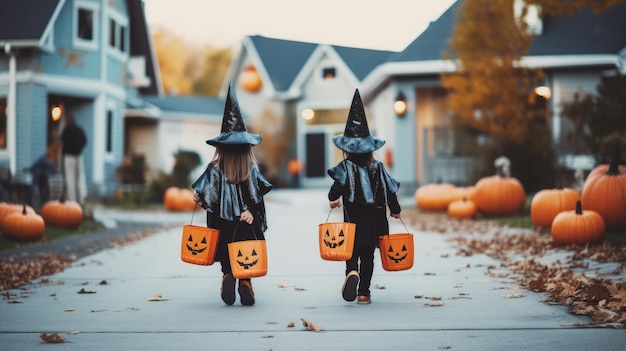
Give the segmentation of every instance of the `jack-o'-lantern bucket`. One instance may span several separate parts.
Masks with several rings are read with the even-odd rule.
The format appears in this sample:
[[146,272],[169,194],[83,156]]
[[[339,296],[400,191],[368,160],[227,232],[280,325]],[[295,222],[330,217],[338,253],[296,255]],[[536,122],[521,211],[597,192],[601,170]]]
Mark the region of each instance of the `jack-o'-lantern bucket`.
[[324,223],[319,224],[319,245],[320,255],[323,260],[334,261],[348,261],[353,255],[354,242],[355,238],[356,224],[348,222],[328,222],[328,216],[327,221]]
[[[181,245],[181,258],[183,262],[199,265],[212,265],[215,261],[216,248],[218,244],[220,232],[218,229],[193,225],[193,224],[183,226]],[[193,221],[193,212],[192,214],[192,223]]]
[[414,262],[414,239],[413,234],[408,233],[408,229],[406,233],[397,233],[385,235],[379,237],[379,248],[383,270],[390,271],[399,271],[411,269]]
[[234,232],[232,242],[228,243],[227,246],[232,273],[236,279],[244,279],[265,276],[267,272],[268,263],[266,241],[257,238],[254,227],[251,227],[256,239],[252,240],[234,241],[239,223],[238,222]]
[[231,266],[233,276],[238,279],[244,279],[265,276],[267,273],[267,257],[266,240],[245,240],[233,242],[227,244]]

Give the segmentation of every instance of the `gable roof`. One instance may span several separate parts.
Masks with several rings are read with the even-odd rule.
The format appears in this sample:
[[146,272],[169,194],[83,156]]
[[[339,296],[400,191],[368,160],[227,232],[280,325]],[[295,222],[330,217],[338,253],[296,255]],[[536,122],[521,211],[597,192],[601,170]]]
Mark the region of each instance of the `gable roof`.
[[387,51],[367,49],[330,45],[343,60],[359,80],[363,80],[370,72],[395,52]]
[[[560,55],[617,54],[626,47],[626,2],[610,8],[596,15],[588,6],[569,16],[543,19],[543,32],[535,37],[529,49],[529,56]],[[463,1],[459,0],[450,7],[403,51],[390,57],[387,62],[398,62],[432,60],[440,60],[444,52],[449,49],[447,42],[452,35],[455,22],[454,13]]]
[[341,58],[357,79],[362,80],[376,67],[387,59],[393,52],[387,51],[321,44],[264,37],[255,34],[249,38],[276,91],[285,92],[289,90],[298,76],[316,50],[321,46],[331,47]]
[[529,50],[529,55],[578,55],[601,54],[617,54],[626,47],[626,1],[595,15],[588,6],[567,17],[547,18],[543,20],[543,33],[534,39]]
[[65,2],[64,0],[49,0],[45,1],[35,0],[15,0],[2,3],[2,11],[0,11],[0,43],[10,43],[17,46],[37,46],[54,14],[57,7],[60,3]]
[[195,96],[187,96],[167,95],[159,96],[154,95],[142,97],[146,102],[159,108],[162,112],[170,117],[176,117],[188,119],[192,115],[198,115],[198,120],[209,121],[217,123],[221,123],[225,102],[225,98],[219,98]]
[[311,54],[316,48],[317,44],[264,37],[259,35],[249,36],[271,80],[274,87],[277,91],[287,91]]

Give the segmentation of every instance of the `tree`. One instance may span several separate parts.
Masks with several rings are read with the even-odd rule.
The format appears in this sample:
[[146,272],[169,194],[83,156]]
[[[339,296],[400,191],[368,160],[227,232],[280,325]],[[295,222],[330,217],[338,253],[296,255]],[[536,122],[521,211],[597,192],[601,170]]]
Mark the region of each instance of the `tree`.
[[505,139],[515,142],[521,142],[525,133],[525,126],[529,120],[528,116],[534,94],[532,94],[533,87],[540,79],[542,75],[540,70],[527,68],[520,66],[521,59],[527,52],[533,37],[524,28],[525,24],[521,23],[521,30],[513,14],[513,0],[464,0],[456,14],[456,23],[449,45],[452,51],[443,58],[454,59],[457,65],[457,72],[442,75],[441,80],[443,85],[449,92],[449,108],[457,116],[457,122],[466,127],[489,135],[497,141]]
[[203,72],[194,80],[193,90],[196,95],[218,96],[223,81],[226,74],[232,58],[232,49],[228,48],[216,48],[210,47],[205,50],[203,66]]
[[169,94],[187,94],[191,93],[192,83],[191,79],[185,74],[189,59],[189,50],[185,41],[162,28],[157,28],[153,33],[152,37],[155,47],[156,55],[158,59],[159,67],[164,91]]
[[[456,67],[456,72],[442,74],[441,83],[448,91],[448,108],[453,112],[457,126],[488,136],[491,142],[485,147],[491,149],[484,153],[495,155],[509,153],[514,175],[516,169],[527,175],[519,178],[528,190],[534,190],[547,180],[552,181],[553,174],[545,173],[556,169],[554,150],[549,135],[547,121],[548,115],[543,103],[532,90],[541,81],[543,74],[541,69],[521,66],[521,59],[526,56],[534,38],[525,19],[532,6],[537,6],[539,17],[570,15],[584,6],[591,6],[597,13],[624,0],[525,0],[518,16],[514,10],[515,0],[463,0],[455,15],[455,26],[449,42],[450,51],[444,54],[444,59],[452,60]],[[536,172],[524,172],[537,164],[551,166],[542,173]],[[481,168],[486,171],[493,170],[492,166]]]

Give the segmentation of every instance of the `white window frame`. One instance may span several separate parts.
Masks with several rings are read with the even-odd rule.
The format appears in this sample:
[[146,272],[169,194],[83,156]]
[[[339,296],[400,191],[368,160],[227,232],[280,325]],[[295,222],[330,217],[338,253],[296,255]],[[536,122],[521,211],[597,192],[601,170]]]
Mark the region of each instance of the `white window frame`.
[[[107,17],[107,42],[106,44],[111,55],[123,60],[129,58],[129,42],[130,38],[129,31],[129,21],[119,12],[110,10]],[[110,42],[111,22],[115,22],[115,46],[112,46]],[[124,28],[124,50],[121,50],[119,46],[120,44],[122,32],[120,28]]]
[[[73,45],[75,48],[93,51],[97,50],[98,46],[100,29],[100,5],[96,3],[77,1],[74,3],[73,16],[73,26],[72,30],[73,40]],[[93,27],[92,40],[86,40],[78,36],[79,22],[79,10],[88,10],[93,12]]]

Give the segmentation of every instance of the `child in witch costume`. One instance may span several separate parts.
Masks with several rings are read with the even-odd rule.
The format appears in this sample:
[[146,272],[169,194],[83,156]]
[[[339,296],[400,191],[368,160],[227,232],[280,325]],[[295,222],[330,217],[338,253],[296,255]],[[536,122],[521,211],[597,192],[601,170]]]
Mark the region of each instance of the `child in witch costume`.
[[[262,175],[251,147],[260,143],[262,139],[262,135],[248,133],[234,93],[232,82],[228,91],[220,135],[205,142],[215,147],[215,155],[204,172],[193,184],[194,198],[207,212],[207,226],[221,230],[215,259],[220,262],[223,275],[221,290],[221,299],[228,305],[234,304],[236,297],[235,289],[236,279],[232,273],[227,246],[232,240],[236,230],[236,241],[255,239],[264,240],[264,233],[267,228],[266,214],[263,196],[272,189],[272,185]],[[240,279],[237,288],[242,305],[253,305],[255,301],[250,279]]]
[[373,152],[384,145],[385,141],[370,135],[366,117],[358,88],[354,95],[344,134],[333,138],[334,144],[344,152],[345,159],[327,172],[334,181],[328,194],[330,208],[340,207],[343,198],[344,212],[344,221],[348,221],[356,224],[356,228],[353,255],[346,263],[345,279],[342,289],[342,296],[347,301],[356,301],[360,304],[370,304],[370,287],[374,265],[374,254],[380,236],[390,233],[385,207],[389,207],[391,217],[399,218],[401,210],[396,194],[400,183],[389,175],[381,162],[374,159]]

